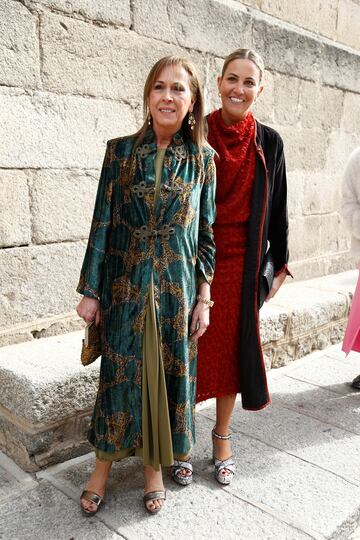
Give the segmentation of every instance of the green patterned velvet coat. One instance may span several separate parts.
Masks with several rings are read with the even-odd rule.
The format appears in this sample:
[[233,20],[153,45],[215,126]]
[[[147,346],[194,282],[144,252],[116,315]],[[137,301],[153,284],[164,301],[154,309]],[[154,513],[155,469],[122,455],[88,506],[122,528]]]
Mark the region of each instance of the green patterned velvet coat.
[[192,141],[184,141],[179,131],[175,136],[165,155],[159,200],[154,208],[155,167],[156,146],[153,132],[150,127],[145,137],[134,152],[135,136],[109,140],[100,179],[90,235],[77,291],[86,296],[100,299],[103,348],[98,394],[88,438],[96,448],[109,452],[142,446],[141,399],[142,347],[146,307],[150,283],[153,275],[155,301],[167,389],[174,453],[187,454],[194,444],[194,411],[196,384],[196,344],[189,341],[189,330],[192,311],[196,301],[198,277],[212,283],[215,250],[212,227],[215,216],[215,170],[212,150],[206,146],[200,153]]

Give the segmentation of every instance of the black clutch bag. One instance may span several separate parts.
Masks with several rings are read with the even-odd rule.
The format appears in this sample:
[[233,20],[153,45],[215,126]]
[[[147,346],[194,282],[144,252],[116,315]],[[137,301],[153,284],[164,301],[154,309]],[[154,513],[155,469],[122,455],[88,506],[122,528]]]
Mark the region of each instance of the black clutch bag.
[[266,253],[260,269],[259,280],[259,285],[258,298],[259,310],[264,303],[264,302],[272,287],[274,276],[274,262],[270,248]]
[[85,367],[93,362],[102,354],[101,347],[101,338],[100,325],[96,325],[94,321],[86,325],[85,332],[85,338],[82,343],[81,358],[81,362]]

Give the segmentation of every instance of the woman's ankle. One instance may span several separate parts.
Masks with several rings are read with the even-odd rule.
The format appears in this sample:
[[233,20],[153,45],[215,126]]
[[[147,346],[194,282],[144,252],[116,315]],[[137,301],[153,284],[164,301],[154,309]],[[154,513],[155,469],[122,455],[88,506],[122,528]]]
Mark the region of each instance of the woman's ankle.
[[163,482],[162,472],[161,467],[158,471],[153,468],[148,466],[144,466],[144,491],[155,491],[164,489]]

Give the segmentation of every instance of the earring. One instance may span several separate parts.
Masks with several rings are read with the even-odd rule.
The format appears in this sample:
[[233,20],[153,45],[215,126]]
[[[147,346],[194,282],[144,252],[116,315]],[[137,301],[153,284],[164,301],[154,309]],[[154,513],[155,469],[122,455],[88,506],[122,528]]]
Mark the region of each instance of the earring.
[[192,112],[190,112],[188,116],[188,125],[189,125],[191,130],[193,131],[194,129],[195,123],[196,125],[196,120]]
[[151,118],[152,120],[151,115],[151,113],[149,112],[147,116],[147,123],[150,127],[151,123]]
[[220,91],[219,90],[218,95],[221,99],[221,95],[222,96]]

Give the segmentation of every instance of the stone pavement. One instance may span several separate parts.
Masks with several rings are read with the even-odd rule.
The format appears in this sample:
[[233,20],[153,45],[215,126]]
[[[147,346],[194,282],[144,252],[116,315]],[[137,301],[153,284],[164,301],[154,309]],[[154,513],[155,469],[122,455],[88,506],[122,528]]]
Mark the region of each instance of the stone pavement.
[[338,344],[298,360],[285,367],[270,371],[269,383],[273,401],[269,407],[257,413],[244,412],[238,402],[233,419],[233,445],[239,472],[230,487],[221,487],[214,481],[211,461],[210,434],[214,419],[214,402],[199,408],[197,416],[197,443],[193,457],[195,472],[193,485],[183,488],[175,485],[165,473],[168,500],[158,516],[147,516],[142,505],[142,470],[140,460],[133,458],[114,465],[107,489],[107,504],[93,519],[83,517],[78,506],[79,496],[93,465],[93,456],[89,454],[46,469],[32,475],[23,472],[5,455],[0,455],[0,539],[6,540],[107,540],[177,539],[298,540],[307,539],[360,540],[360,395],[349,387],[348,382],[360,372],[360,354],[353,353],[346,360]]

